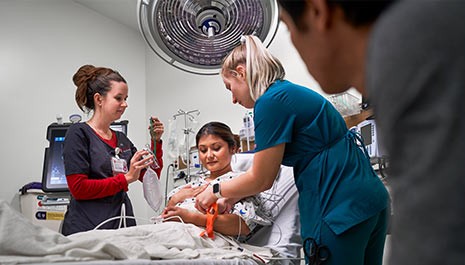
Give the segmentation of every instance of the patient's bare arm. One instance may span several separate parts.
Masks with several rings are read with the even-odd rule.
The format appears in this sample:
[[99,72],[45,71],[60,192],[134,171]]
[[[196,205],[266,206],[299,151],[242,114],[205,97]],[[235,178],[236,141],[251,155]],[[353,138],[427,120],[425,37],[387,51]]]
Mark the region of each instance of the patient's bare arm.
[[[243,219],[239,216],[235,214],[221,214],[219,215],[218,215],[216,220],[214,224],[214,231],[216,231],[225,235],[233,236],[242,235],[242,236],[247,235],[251,232],[248,226]],[[239,232],[239,228],[241,229]]]
[[[214,223],[214,231],[218,232],[224,235],[233,236],[242,235],[246,235],[250,233],[250,229],[241,217],[235,214],[219,214],[216,219]],[[198,226],[205,227],[207,219],[207,215],[197,212],[195,212],[179,207],[170,206],[165,208],[164,212],[162,214],[162,218],[166,219],[173,216],[177,216],[181,217],[184,223],[190,223],[194,224]],[[180,221],[177,217],[169,220],[170,221]]]

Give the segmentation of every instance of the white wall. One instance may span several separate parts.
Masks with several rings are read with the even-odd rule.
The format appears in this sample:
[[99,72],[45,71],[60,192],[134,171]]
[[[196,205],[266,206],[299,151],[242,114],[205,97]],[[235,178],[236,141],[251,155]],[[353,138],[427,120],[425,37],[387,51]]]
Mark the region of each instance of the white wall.
[[[56,114],[61,113],[66,120],[71,113],[81,113],[74,100],[75,87],[71,80],[72,76],[81,65],[86,64],[111,67],[121,72],[129,84],[129,107],[122,118],[130,120],[129,136],[137,146],[142,146],[146,140],[145,99],[145,45],[137,32],[71,1],[53,0],[30,1],[20,0],[0,0],[0,103],[2,122],[0,137],[2,144],[1,158],[2,184],[0,188],[0,198],[11,202],[20,187],[29,182],[41,180],[44,150],[48,145],[46,138],[46,127],[55,120]],[[135,206],[137,212],[146,211],[141,199]],[[131,198],[141,197],[131,194]]]
[[[75,89],[71,78],[79,66],[89,63],[98,66],[108,66],[121,72],[129,83],[129,106],[123,118],[130,121],[128,135],[137,147],[142,148],[148,141],[147,128],[150,115],[159,116],[165,125],[168,138],[168,120],[180,109],[187,110],[200,109],[199,126],[214,119],[230,125],[234,132],[238,132],[241,126],[241,120],[245,110],[241,105],[232,105],[230,92],[225,89],[220,76],[202,76],[185,72],[169,65],[156,56],[144,42],[139,32],[118,23],[71,1],[55,0],[30,1],[26,0],[0,0],[0,87],[1,91],[0,104],[3,125],[0,134],[3,144],[3,151],[0,156],[3,176],[0,188],[0,199],[11,201],[20,187],[29,182],[41,180],[44,147],[49,146],[45,138],[47,125],[55,121],[56,113],[61,113],[65,119],[72,113],[80,113],[74,100]],[[319,87],[309,74],[291,43],[285,26],[281,24],[270,49],[283,63],[289,80],[307,86],[320,92]],[[140,183],[132,183],[130,187],[130,196],[134,206],[136,215],[143,218],[149,218],[154,214],[144,201]],[[163,184],[166,173],[166,166],[162,175]],[[166,165],[172,161],[165,160]]]

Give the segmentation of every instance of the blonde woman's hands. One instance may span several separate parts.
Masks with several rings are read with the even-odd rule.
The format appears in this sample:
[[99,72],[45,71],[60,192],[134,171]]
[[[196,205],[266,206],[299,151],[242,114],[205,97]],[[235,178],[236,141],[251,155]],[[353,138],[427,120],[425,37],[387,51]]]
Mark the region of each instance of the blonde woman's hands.
[[150,133],[151,137],[152,140],[156,140],[158,142],[160,141],[161,137],[164,132],[164,126],[162,122],[156,117],[153,116],[150,118],[151,122],[151,123],[148,128]]
[[206,213],[212,204],[216,202],[218,198],[213,194],[213,192],[212,187],[208,187],[201,192],[201,193],[196,196],[195,208],[201,212]]
[[225,198],[221,198],[217,200],[218,210],[219,213],[222,214],[226,213],[230,213],[234,206],[239,200],[237,199]]
[[125,177],[128,183],[129,184],[139,179],[140,173],[142,169],[146,168],[152,164],[154,163],[154,157],[148,151],[144,150],[140,150],[135,153],[131,159],[130,164],[129,170],[125,175]]

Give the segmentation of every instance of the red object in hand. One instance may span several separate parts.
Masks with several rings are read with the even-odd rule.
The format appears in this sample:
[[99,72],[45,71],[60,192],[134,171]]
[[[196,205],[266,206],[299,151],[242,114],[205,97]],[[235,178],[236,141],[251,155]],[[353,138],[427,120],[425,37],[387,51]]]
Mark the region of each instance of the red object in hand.
[[210,238],[214,239],[214,231],[213,226],[214,228],[214,222],[217,217],[218,213],[218,207],[217,203],[214,203],[209,209],[206,214],[207,214],[206,228],[205,230],[201,232],[200,236],[202,237],[206,235]]

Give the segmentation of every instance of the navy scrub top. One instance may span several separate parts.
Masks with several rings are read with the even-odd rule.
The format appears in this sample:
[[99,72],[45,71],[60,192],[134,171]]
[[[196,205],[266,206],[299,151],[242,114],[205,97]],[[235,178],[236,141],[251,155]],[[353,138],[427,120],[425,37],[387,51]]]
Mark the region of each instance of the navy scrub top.
[[[65,137],[63,153],[65,170],[65,175],[80,174],[86,174],[89,179],[101,179],[112,177],[113,173],[111,165],[111,159],[115,154],[115,150],[100,138],[87,123],[78,123],[70,126]],[[121,215],[121,207],[124,202],[127,216],[134,216],[131,202],[126,192],[123,190],[113,195],[102,198],[86,200],[77,200],[72,197],[63,221],[62,234],[67,235],[93,229],[102,222],[110,218]],[[119,157],[126,160],[128,167],[133,154],[137,151],[132,142],[121,132],[115,131],[117,139],[117,145],[122,151]],[[101,226],[101,229],[115,229],[119,227],[120,219],[109,222]],[[132,226],[136,225],[134,219],[126,219],[126,226]]]
[[270,86],[266,92],[257,100],[254,109],[255,139],[257,152],[280,144],[285,143],[285,150],[282,164],[294,167],[294,176],[299,194],[299,203],[301,223],[301,238],[311,237],[319,240],[322,221],[326,223],[337,236],[357,224],[373,216],[386,208],[388,204],[388,194],[384,185],[373,170],[367,157],[356,143],[353,133],[348,130],[342,117],[329,101],[317,93],[307,88],[285,81],[278,80]]

